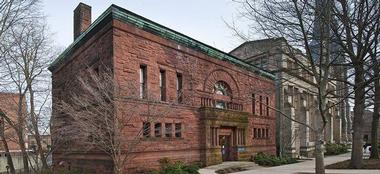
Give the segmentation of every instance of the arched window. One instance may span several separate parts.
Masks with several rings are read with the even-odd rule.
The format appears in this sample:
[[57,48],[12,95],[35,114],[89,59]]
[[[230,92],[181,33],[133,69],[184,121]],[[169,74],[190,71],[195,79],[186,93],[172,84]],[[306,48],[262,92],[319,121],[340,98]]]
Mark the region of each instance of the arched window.
[[228,85],[228,84],[223,81],[219,81],[215,83],[214,88],[214,93],[220,95],[230,96],[231,95],[231,91]]
[[[219,81],[215,83],[213,93],[217,95],[226,96],[231,96],[231,92],[230,88],[226,82],[222,81]],[[225,109],[227,108],[226,104],[225,99],[220,99],[215,101],[215,107],[221,109]]]

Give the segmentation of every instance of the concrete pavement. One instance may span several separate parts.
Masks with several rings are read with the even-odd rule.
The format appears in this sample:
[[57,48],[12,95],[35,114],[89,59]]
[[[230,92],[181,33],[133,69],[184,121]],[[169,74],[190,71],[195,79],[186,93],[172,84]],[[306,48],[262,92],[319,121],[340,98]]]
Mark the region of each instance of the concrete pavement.
[[[234,173],[235,174],[292,174],[303,173],[310,174],[314,173],[315,160],[309,160],[293,164],[285,165],[274,167],[261,167],[253,168],[250,170]],[[333,170],[329,169],[325,171],[328,174],[380,174],[380,170]],[[346,160],[350,158],[350,153],[346,153],[341,155],[325,157],[325,165],[327,165]],[[200,170],[200,174],[215,174],[214,170],[209,168],[205,168]]]

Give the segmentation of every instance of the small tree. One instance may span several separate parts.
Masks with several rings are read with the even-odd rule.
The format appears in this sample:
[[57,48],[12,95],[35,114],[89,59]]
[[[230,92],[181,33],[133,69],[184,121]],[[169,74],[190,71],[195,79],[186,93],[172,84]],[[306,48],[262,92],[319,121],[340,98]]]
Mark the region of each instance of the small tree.
[[[30,170],[29,161],[30,161],[25,144],[25,135],[31,133],[35,138],[37,142],[37,154],[35,162],[37,165],[31,167],[40,172],[39,161],[41,161],[43,170],[48,169],[47,162],[47,154],[42,152],[40,137],[41,129],[46,130],[49,121],[48,118],[49,113],[42,113],[49,100],[50,91],[46,67],[52,56],[54,57],[54,50],[49,40],[49,36],[46,31],[46,26],[44,19],[40,13],[39,0],[6,0],[0,2],[0,77],[1,91],[9,91],[18,94],[19,98],[16,102],[18,106],[17,111],[17,124],[13,124],[9,118],[5,115],[3,117],[6,121],[17,133],[19,144],[22,151],[24,170],[27,174]],[[28,105],[23,104],[27,101]]]
[[[91,152],[96,151],[101,151],[111,158],[113,163],[113,173],[118,174],[123,174],[128,161],[134,157],[133,153],[143,138],[143,133],[149,131],[150,127],[145,125],[142,126],[135,123],[143,123],[151,122],[165,116],[174,111],[173,106],[176,102],[163,104],[156,99],[144,97],[146,99],[140,99],[139,89],[135,84],[129,83],[122,86],[123,89],[128,89],[128,94],[123,93],[118,79],[114,77],[112,70],[106,68],[95,71],[90,68],[81,73],[76,80],[76,90],[71,92],[67,100],[57,99],[60,103],[57,109],[70,120],[65,123],[56,123],[58,128],[52,132],[57,136],[64,137],[66,142],[82,142],[79,144],[75,143],[68,145],[73,148],[87,149]],[[125,132],[135,132],[129,135],[127,136]]]

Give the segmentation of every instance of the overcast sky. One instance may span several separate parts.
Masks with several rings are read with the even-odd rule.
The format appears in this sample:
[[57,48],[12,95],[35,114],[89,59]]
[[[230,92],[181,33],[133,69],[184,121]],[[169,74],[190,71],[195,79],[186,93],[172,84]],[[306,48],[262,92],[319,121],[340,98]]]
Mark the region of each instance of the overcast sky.
[[242,41],[235,38],[224,22],[225,21],[232,21],[232,17],[237,15],[237,11],[238,5],[230,0],[85,0],[79,1],[75,0],[43,0],[43,10],[47,18],[48,24],[53,35],[53,39],[58,46],[67,47],[73,40],[73,11],[80,1],[92,7],[92,22],[112,4],[117,5],[154,21],[175,30],[226,52],[230,51],[237,46],[241,44]]

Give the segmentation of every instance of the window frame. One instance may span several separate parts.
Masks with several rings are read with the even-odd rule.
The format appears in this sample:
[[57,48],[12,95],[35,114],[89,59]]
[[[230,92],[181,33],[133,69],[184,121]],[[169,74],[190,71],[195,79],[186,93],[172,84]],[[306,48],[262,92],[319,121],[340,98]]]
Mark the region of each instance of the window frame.
[[140,65],[139,74],[139,95],[140,99],[146,99],[147,97],[147,66],[145,65]]
[[151,123],[149,122],[143,122],[143,137],[146,138],[150,138],[151,136]]
[[165,137],[168,138],[174,137],[173,136],[173,124],[171,123],[165,123]]
[[162,69],[160,69],[159,74],[159,79],[160,95],[160,101],[166,101],[166,71]]
[[[182,136],[182,124],[180,123],[176,123],[174,124],[175,126],[175,138],[182,138],[183,134]],[[179,126],[179,129],[177,129],[178,127],[176,126]]]
[[154,137],[159,138],[163,137],[162,136],[162,123],[158,122],[154,124]]
[[177,72],[176,75],[176,91],[177,101],[178,103],[182,103],[183,97],[183,90],[182,92],[183,86],[183,78],[182,74]]

